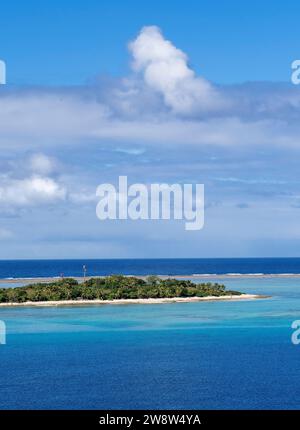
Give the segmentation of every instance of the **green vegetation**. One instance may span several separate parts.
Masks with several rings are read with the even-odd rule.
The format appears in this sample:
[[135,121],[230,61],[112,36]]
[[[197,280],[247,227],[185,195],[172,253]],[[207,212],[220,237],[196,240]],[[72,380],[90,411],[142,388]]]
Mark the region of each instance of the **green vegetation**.
[[98,299],[103,300],[126,299],[157,298],[190,297],[194,297],[240,295],[241,293],[234,291],[226,291],[225,286],[215,283],[206,283],[196,284],[187,280],[165,279],[161,279],[155,276],[150,276],[145,280],[135,277],[130,277],[119,275],[99,278],[92,278],[82,283],[78,283],[75,279],[68,278],[50,283],[40,283],[28,285],[23,287],[0,289],[0,303],[23,303],[29,301],[36,302],[41,301],[82,300],[91,300]]

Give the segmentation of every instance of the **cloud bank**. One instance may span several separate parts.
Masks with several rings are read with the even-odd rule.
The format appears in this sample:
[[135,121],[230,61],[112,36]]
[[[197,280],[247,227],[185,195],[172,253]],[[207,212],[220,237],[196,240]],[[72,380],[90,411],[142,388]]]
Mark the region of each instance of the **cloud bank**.
[[197,76],[188,63],[187,55],[165,38],[158,27],[151,26],[143,28],[136,38],[129,45],[132,69],[131,73],[128,77],[120,79],[105,79],[100,77],[83,87],[41,88],[0,88],[0,147],[5,149],[26,147],[37,152],[56,145],[60,146],[70,142],[74,145],[82,145],[83,141],[109,141],[123,143],[138,143],[155,145],[164,143],[208,145],[283,145],[293,147],[299,147],[300,117],[300,88],[288,84],[264,83],[224,86],[214,85],[202,76]]

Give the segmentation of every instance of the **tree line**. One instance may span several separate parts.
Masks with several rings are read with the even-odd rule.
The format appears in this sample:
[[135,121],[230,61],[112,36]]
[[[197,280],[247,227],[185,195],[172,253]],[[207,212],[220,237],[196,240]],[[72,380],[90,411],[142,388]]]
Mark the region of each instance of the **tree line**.
[[42,301],[81,300],[93,300],[97,299],[102,300],[129,299],[158,298],[193,297],[240,295],[240,292],[229,290],[222,284],[208,282],[206,283],[194,283],[189,280],[167,279],[162,279],[156,276],[150,276],[145,279],[131,276],[115,275],[106,277],[94,278],[81,282],[71,278],[65,278],[54,282],[46,283],[41,282],[20,287],[0,289],[0,302],[5,303],[23,303],[29,301],[35,302]]

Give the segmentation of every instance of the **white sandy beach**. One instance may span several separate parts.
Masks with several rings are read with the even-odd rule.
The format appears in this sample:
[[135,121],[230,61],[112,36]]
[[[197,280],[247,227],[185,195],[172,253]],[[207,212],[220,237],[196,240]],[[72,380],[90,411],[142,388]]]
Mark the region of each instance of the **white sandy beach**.
[[249,294],[241,294],[243,295],[222,296],[214,297],[216,296],[198,297],[186,297],[164,298],[135,299],[127,299],[105,300],[72,300],[50,301],[31,302],[17,303],[0,303],[0,307],[25,307],[23,306],[32,307],[38,306],[41,307],[61,306],[100,305],[115,305],[138,304],[153,304],[176,303],[185,303],[207,301],[231,301],[248,300],[266,298],[266,296],[257,295]]

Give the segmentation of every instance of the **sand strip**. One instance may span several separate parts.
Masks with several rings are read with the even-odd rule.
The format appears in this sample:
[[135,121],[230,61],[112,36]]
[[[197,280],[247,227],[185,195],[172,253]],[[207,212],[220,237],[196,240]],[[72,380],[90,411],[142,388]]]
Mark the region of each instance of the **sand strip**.
[[267,298],[268,296],[248,294],[241,294],[243,295],[222,296],[214,297],[216,296],[198,297],[186,297],[164,298],[135,299],[101,300],[72,300],[50,301],[31,302],[17,303],[0,303],[0,307],[34,307],[69,306],[96,305],[115,305],[138,304],[153,304],[176,303],[186,303],[206,301],[232,301],[247,300]]

